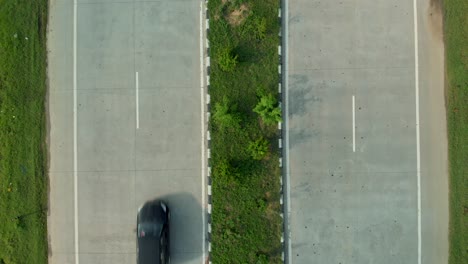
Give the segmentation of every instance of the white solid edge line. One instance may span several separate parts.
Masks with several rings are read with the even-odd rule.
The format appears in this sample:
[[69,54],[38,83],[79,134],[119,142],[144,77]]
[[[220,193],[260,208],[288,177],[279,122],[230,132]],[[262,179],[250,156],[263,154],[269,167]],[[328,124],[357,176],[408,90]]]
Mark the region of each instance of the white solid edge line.
[[416,116],[416,137],[417,159],[417,215],[418,249],[418,264],[422,264],[421,233],[421,179],[420,156],[420,132],[419,107],[419,67],[418,44],[418,25],[417,18],[418,20],[417,11],[417,0],[413,0],[414,22],[414,36],[415,68],[415,94]]
[[205,91],[204,88],[204,74],[203,51],[203,3],[201,0],[200,5],[200,22],[199,20],[200,28],[199,32],[200,42],[200,82],[201,90],[200,88],[201,98],[201,163],[202,201],[202,259],[202,263],[205,263],[206,253],[206,242],[205,211],[204,212],[205,204],[205,146],[204,142],[205,132],[204,106]]
[[79,264],[79,251],[78,212],[78,188],[77,167],[78,169],[77,160],[77,0],[74,0],[73,9],[73,171],[74,193],[74,234],[75,264]]
[[355,152],[355,97],[356,96],[352,95],[352,127],[352,136],[353,152]]
[[290,161],[289,152],[289,131],[288,133],[289,124],[288,115],[289,117],[288,105],[288,100],[289,96],[288,89],[288,59],[289,55],[288,42],[288,26],[289,28],[288,0],[284,0],[284,16],[282,16],[283,21],[284,33],[282,46],[284,50],[283,53],[283,59],[284,67],[283,72],[284,76],[283,77],[284,83],[282,84],[284,91],[285,98],[284,107],[284,129],[285,143],[284,150],[286,154],[285,157],[286,159],[284,163],[286,186],[286,218],[284,218],[287,224],[286,226],[287,230],[284,230],[285,238],[287,238],[287,248],[288,264],[292,264],[292,250],[290,226],[291,207],[290,196],[290,176],[289,159]]
[[136,101],[136,128],[139,129],[139,74],[137,71],[135,75],[136,87],[136,97],[135,95]]

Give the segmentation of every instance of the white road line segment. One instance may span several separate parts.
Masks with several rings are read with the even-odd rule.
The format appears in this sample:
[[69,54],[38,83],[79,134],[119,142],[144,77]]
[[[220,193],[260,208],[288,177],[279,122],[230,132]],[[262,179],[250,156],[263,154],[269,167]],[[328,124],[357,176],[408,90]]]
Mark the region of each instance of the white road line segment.
[[352,95],[352,127],[353,125],[352,129],[353,139],[352,138],[353,147],[352,145],[353,149],[353,152],[355,152],[355,97],[356,96]]
[[421,231],[421,179],[420,156],[420,132],[419,105],[419,67],[418,44],[418,25],[417,18],[418,20],[417,5],[417,0],[413,0],[414,22],[414,49],[415,55],[414,59],[415,67],[415,88],[416,122],[416,137],[417,159],[417,209],[418,249],[418,264],[422,264]]
[[135,95],[136,101],[136,128],[139,129],[139,74],[137,71],[135,75],[136,87],[136,97]]
[[199,20],[200,28],[199,32],[200,42],[200,82],[201,90],[200,88],[201,98],[201,158],[201,163],[202,201],[202,260],[205,264],[206,253],[206,249],[205,245],[206,241],[205,212],[204,210],[205,204],[205,146],[204,141],[205,133],[205,129],[204,108],[205,104],[204,100],[205,96],[204,83],[204,74],[203,51],[203,3],[201,0],[200,5],[200,22]]
[[289,0],[284,0],[284,17],[283,19],[284,23],[283,28],[284,26],[283,45],[283,60],[284,68],[283,72],[284,86],[285,103],[284,112],[285,113],[284,120],[284,127],[285,144],[284,148],[286,155],[286,159],[284,165],[285,176],[286,192],[286,218],[284,218],[287,224],[286,229],[284,232],[285,236],[287,239],[287,248],[288,262],[286,263],[292,264],[292,248],[290,224],[291,210],[290,194],[291,190],[290,185],[290,170],[289,163],[290,159],[289,152],[289,122],[288,118],[289,114],[288,107],[289,100],[288,85],[288,78],[289,80],[288,71],[289,64],[288,66],[289,51],[288,47],[289,27],[289,15],[288,6]]
[[73,171],[74,193],[74,248],[75,264],[79,264],[79,240],[78,217],[78,185],[77,170],[78,166],[77,161],[77,4],[77,0],[74,0],[73,7]]

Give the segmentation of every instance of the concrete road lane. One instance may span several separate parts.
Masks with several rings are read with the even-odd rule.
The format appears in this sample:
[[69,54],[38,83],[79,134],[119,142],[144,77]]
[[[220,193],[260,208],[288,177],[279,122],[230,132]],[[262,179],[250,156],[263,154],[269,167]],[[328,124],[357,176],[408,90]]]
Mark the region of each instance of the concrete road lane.
[[[200,75],[199,33],[200,5],[198,1],[167,1],[57,0],[51,2],[49,33],[49,88],[50,202],[49,227],[50,263],[115,263],[136,263],[136,215],[138,207],[145,201],[159,197],[167,201],[172,210],[171,250],[173,263],[203,263],[204,241],[202,166]],[[77,49],[74,59],[74,44]],[[77,81],[73,84],[74,73]]]
[[[348,1],[317,1],[296,0],[287,2],[287,48],[287,118],[289,189],[289,223],[290,233],[288,259],[291,263],[407,263],[446,263],[447,235],[447,197],[445,124],[443,100],[443,73],[440,40],[434,45],[424,42],[421,55],[435,54],[420,61],[423,65],[421,73],[420,98],[423,123],[420,127],[424,153],[421,157],[422,203],[421,226],[418,222],[418,155],[416,126],[418,119],[416,112],[416,79],[413,1],[376,1],[370,0]],[[417,20],[423,22],[421,38],[426,41],[428,36],[428,1],[418,1],[418,7],[422,10]],[[418,238],[418,228],[423,230],[422,239]],[[430,67],[432,62],[440,63]]]

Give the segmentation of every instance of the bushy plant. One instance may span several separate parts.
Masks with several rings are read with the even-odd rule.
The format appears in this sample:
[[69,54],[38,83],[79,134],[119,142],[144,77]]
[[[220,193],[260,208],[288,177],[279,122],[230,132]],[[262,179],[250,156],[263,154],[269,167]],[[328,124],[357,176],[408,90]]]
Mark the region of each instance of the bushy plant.
[[258,17],[254,17],[249,27],[250,31],[255,38],[260,40],[265,38],[267,29],[267,26],[266,19],[262,17],[263,18]]
[[220,49],[217,53],[217,61],[221,69],[226,72],[230,72],[233,71],[237,64],[238,60],[238,55],[234,55],[231,48],[225,47]]
[[263,137],[251,142],[250,142],[248,146],[248,150],[253,159],[257,160],[261,160],[262,159],[268,154],[269,148],[269,142],[265,139]]
[[256,264],[265,264],[269,263],[268,258],[267,256],[263,254],[259,254],[257,257],[257,261]]
[[281,110],[278,105],[277,101],[272,94],[268,94],[262,96],[257,104],[253,110],[255,112],[260,115],[262,119],[265,124],[274,124],[282,121],[281,116]]
[[221,160],[216,163],[216,166],[213,167],[213,172],[216,176],[218,179],[231,180],[232,178],[232,169],[228,161],[224,159]]
[[242,25],[241,35],[248,38],[252,37],[258,40],[262,40],[266,37],[267,29],[267,22],[265,18],[264,17],[260,17],[253,15]]
[[247,2],[246,0],[232,0],[230,1],[232,5],[236,8],[238,8],[243,4]]
[[220,129],[233,128],[233,129],[241,127],[240,126],[240,119],[241,121],[239,114],[235,112],[235,106],[230,106],[229,99],[228,101],[227,97],[223,97],[223,99],[220,103],[216,103],[214,109],[213,114],[213,118],[214,122],[217,126]]

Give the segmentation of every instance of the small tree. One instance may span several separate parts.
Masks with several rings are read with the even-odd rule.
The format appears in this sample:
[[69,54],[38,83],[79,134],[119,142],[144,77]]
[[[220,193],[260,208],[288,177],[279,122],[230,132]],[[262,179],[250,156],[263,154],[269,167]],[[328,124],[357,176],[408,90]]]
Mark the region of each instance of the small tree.
[[240,126],[240,117],[237,113],[233,113],[235,109],[235,107],[230,107],[229,104],[229,100],[225,97],[223,97],[223,99],[220,103],[216,103],[214,108],[213,119],[215,123],[220,129],[233,128],[239,128]]
[[260,115],[263,121],[267,124],[274,124],[278,122],[281,122],[281,110],[278,105],[277,100],[273,97],[272,93],[267,95],[263,95],[260,99],[260,100],[253,110],[255,112]]
[[249,143],[248,148],[248,150],[253,159],[258,160],[262,160],[268,153],[269,148],[269,144],[267,140],[262,137],[258,139]]

